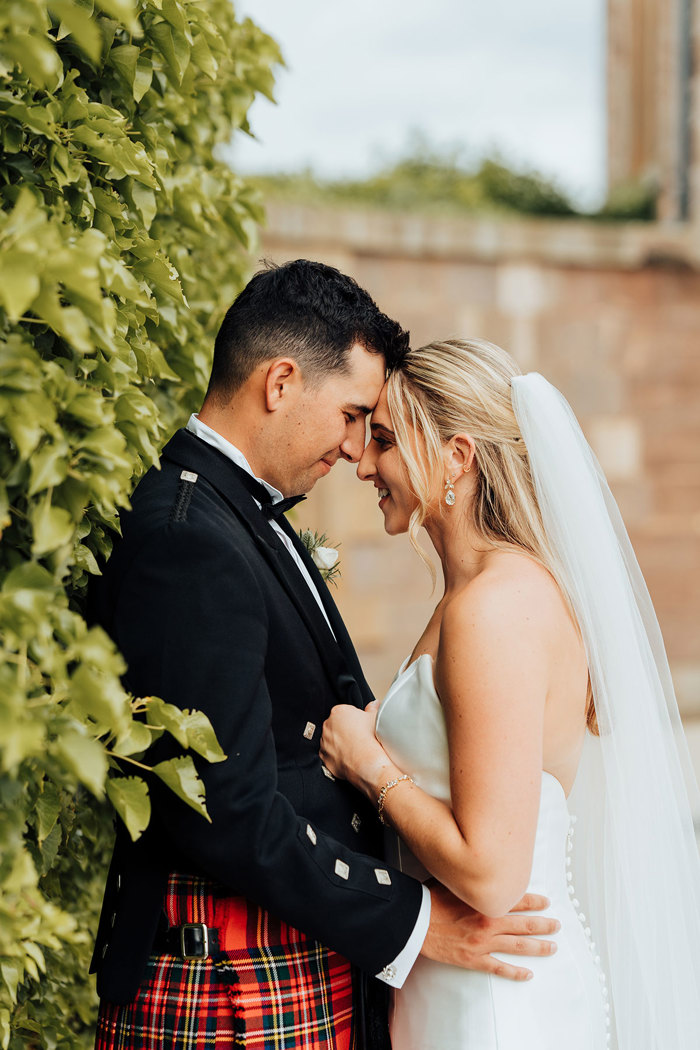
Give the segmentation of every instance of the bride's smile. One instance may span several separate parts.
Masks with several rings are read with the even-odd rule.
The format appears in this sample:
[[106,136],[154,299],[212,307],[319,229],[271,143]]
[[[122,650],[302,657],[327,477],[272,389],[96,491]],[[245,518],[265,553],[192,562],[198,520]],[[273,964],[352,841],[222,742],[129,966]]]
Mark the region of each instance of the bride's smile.
[[360,479],[373,483],[379,498],[378,505],[384,516],[385,531],[390,535],[395,535],[408,531],[411,515],[417,506],[418,501],[410,486],[409,480],[396,446],[396,440],[389,411],[385,386],[373,411],[370,428],[371,436],[358,465],[357,474]]

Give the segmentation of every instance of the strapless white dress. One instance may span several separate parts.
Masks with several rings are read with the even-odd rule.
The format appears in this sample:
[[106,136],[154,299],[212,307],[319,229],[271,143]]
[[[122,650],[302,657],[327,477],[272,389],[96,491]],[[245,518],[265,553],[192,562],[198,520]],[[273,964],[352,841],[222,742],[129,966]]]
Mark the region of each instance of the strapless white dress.
[[[567,860],[574,831],[562,785],[551,775],[543,771],[540,807],[529,891],[547,896],[552,903],[546,914],[560,919],[561,929],[553,938],[559,947],[555,956],[526,959],[505,954],[498,957],[518,965],[526,965],[535,975],[529,982],[516,982],[431,961],[419,956],[401,990],[394,991],[390,1025],[393,1050],[606,1050],[608,1045],[607,992],[591,933],[580,916]],[[420,788],[446,802],[450,802],[448,745],[443,711],[434,686],[432,658],[426,653],[400,671],[382,703],[377,718],[377,735],[393,761],[412,776]],[[422,880],[429,874],[395,834],[388,834],[387,858],[397,867]]]

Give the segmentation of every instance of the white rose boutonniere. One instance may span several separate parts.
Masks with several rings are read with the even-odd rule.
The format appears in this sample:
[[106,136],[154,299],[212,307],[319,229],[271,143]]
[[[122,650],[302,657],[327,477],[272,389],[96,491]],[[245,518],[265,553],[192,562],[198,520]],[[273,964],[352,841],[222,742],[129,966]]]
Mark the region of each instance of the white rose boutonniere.
[[315,564],[320,571],[327,572],[331,570],[336,564],[339,557],[339,553],[337,549],[320,546],[313,551],[312,557]]
[[339,552],[336,548],[328,546],[328,539],[326,534],[319,534],[308,529],[299,531],[299,536],[323,578],[326,582],[335,584],[340,574],[339,563]]

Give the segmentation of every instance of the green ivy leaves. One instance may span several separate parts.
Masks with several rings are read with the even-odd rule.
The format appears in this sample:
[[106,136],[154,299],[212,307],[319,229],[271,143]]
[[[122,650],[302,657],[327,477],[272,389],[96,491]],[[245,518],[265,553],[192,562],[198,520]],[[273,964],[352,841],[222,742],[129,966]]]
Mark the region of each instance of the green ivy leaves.
[[140,777],[120,777],[110,779],[107,784],[107,793],[110,800],[126,825],[131,837],[135,840],[145,829],[150,821],[151,808],[147,785]]
[[217,740],[208,719],[201,711],[182,710],[157,698],[149,698],[146,702],[146,717],[150,727],[163,729],[173,735],[181,746],[194,751],[210,762],[220,762],[226,757]]
[[[221,762],[223,755],[206,717],[153,698],[133,700],[122,689],[123,660],[103,631],[87,625],[81,614],[85,584],[108,554],[119,508],[125,507],[138,475],[156,463],[165,436],[198,406],[207,378],[214,332],[245,278],[263,209],[255,191],[218,160],[216,150],[238,129],[248,132],[247,111],[257,92],[271,97],[278,46],[249,20],[237,21],[229,0],[4,0],[0,9],[0,672],[0,1050],[35,1045],[90,1046],[95,994],[85,975],[111,835],[111,804],[136,838],[151,816],[147,780],[155,776],[207,819],[203,789],[193,759]],[[149,770],[148,745],[167,732],[183,753]]]
[[[108,751],[112,756],[145,770],[149,769],[140,760],[153,742],[165,732],[171,734],[183,749],[193,751],[210,762],[222,762],[226,757],[219,744],[208,718],[200,711],[182,710],[154,696],[131,702],[133,713],[145,714],[145,721],[130,721],[109,735],[115,739]],[[150,814],[150,802],[147,783],[140,776],[115,776],[107,782],[107,793],[133,838],[137,838],[147,825]],[[157,776],[179,797],[208,820],[203,786],[190,755],[182,755],[151,766],[149,772]],[[97,691],[91,690],[94,700],[99,695]],[[100,694],[98,706],[103,702]],[[93,705],[92,713],[97,714]]]

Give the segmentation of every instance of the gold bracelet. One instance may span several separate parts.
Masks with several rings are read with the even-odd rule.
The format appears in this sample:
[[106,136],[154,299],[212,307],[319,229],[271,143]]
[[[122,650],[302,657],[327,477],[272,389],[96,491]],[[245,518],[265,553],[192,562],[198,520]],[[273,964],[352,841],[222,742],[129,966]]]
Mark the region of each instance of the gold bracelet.
[[403,781],[409,781],[413,784],[416,784],[412,777],[407,774],[402,775],[388,782],[381,789],[377,801],[378,815],[381,823],[385,825],[387,824],[383,816],[383,812],[387,796],[390,790]]

